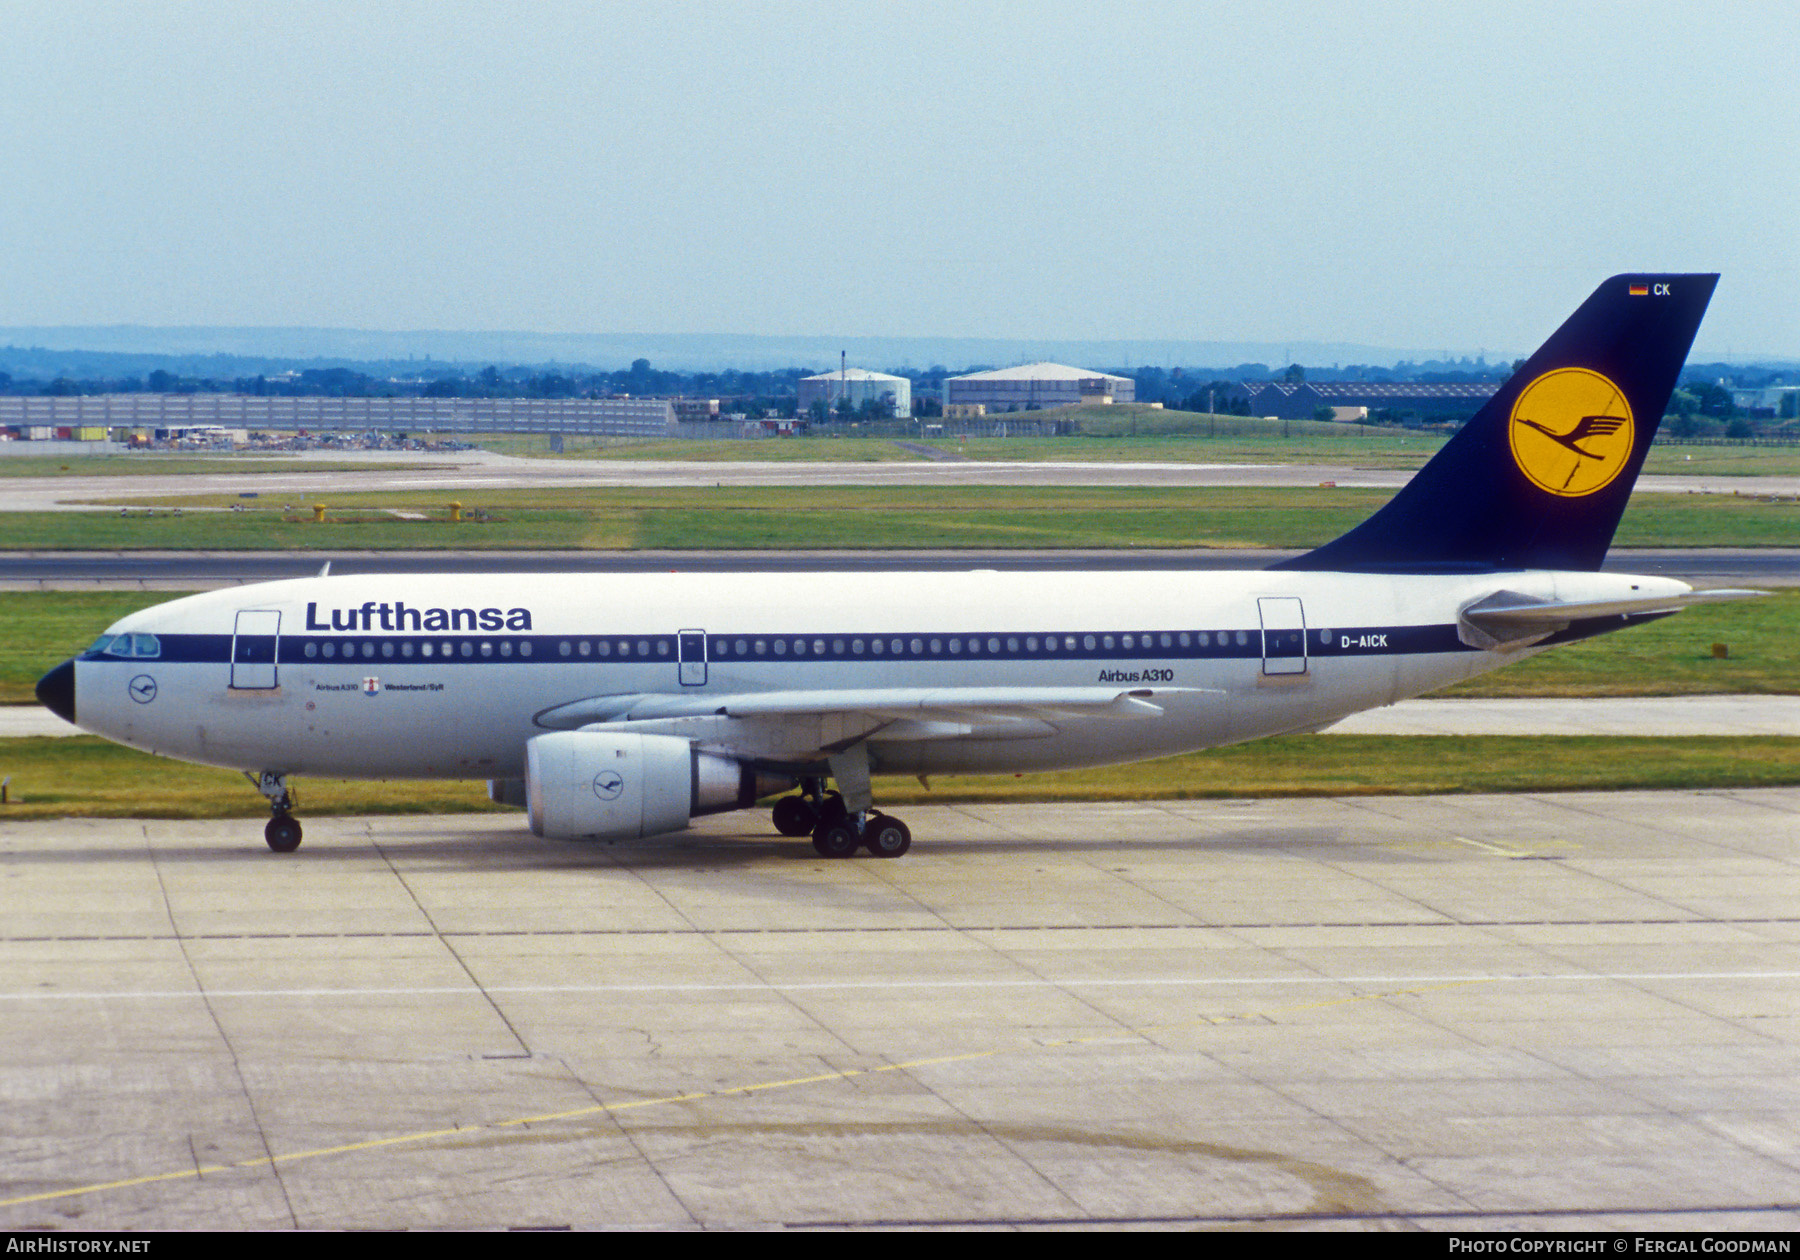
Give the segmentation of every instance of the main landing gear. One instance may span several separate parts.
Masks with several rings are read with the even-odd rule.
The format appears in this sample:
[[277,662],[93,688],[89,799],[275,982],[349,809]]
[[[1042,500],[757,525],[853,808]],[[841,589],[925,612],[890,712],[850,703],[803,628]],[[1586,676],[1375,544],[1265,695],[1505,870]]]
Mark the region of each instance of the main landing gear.
[[285,774],[264,771],[259,777],[246,773],[261,793],[269,799],[272,817],[265,827],[265,840],[271,850],[280,853],[294,852],[302,841],[303,832],[300,822],[291,815],[295,802],[288,788]]
[[852,811],[840,792],[824,792],[821,779],[807,779],[802,782],[802,794],[781,798],[773,808],[773,824],[781,834],[794,837],[811,834],[814,849],[825,858],[849,858],[862,849],[880,858],[898,858],[911,849],[910,829],[898,819],[868,808],[866,770],[863,779],[864,808]]

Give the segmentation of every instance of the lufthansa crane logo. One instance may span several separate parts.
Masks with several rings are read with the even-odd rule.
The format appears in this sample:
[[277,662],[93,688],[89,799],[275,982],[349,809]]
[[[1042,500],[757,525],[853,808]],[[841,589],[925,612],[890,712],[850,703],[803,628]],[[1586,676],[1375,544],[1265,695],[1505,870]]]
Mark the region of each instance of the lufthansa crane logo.
[[1511,451],[1518,468],[1539,488],[1562,497],[1581,497],[1595,493],[1611,483],[1628,464],[1634,443],[1634,427],[1631,409],[1621,390],[1607,377],[1587,368],[1558,368],[1534,379],[1518,396],[1512,410],[1508,430]]
[[623,791],[624,785],[622,776],[613,771],[602,771],[594,777],[592,785],[596,797],[603,801],[610,801],[618,798]]

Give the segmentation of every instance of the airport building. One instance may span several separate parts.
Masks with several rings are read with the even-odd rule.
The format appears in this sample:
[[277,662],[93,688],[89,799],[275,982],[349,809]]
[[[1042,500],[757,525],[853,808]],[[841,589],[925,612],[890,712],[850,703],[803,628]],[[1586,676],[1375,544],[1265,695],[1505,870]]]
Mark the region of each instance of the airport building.
[[1312,419],[1321,407],[1331,407],[1339,419],[1354,418],[1357,410],[1397,409],[1446,418],[1466,418],[1481,407],[1500,387],[1494,383],[1269,382],[1245,385],[1250,415],[1286,419]]
[[0,396],[0,427],[14,430],[22,437],[101,437],[116,429],[156,431],[205,427],[266,431],[393,431],[496,434],[528,432],[651,437],[670,437],[675,419],[673,404],[666,398],[559,399],[399,398],[140,393],[78,396]]
[[862,369],[841,369],[801,379],[798,383],[798,411],[802,417],[807,416],[815,402],[823,401],[828,412],[835,412],[841,399],[847,399],[853,410],[860,411],[865,402],[891,403],[893,415],[898,418],[912,417],[911,382],[905,378]]
[[946,414],[978,414],[950,411],[952,407],[962,408],[983,407],[986,414],[1039,409],[1085,403],[1130,403],[1135,401],[1135,382],[1130,378],[1047,362],[973,373],[944,380],[944,401]]
[[1800,415],[1800,386],[1782,385],[1748,389],[1734,389],[1730,391],[1734,405],[1751,417],[1790,419]]

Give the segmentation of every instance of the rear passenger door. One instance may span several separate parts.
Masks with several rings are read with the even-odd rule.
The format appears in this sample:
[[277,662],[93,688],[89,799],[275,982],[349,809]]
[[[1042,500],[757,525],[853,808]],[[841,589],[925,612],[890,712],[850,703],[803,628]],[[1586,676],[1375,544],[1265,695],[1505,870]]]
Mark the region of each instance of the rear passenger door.
[[1307,673],[1306,639],[1304,614],[1301,599],[1293,597],[1264,597],[1258,599],[1263,641],[1263,674],[1268,675],[1294,675]]

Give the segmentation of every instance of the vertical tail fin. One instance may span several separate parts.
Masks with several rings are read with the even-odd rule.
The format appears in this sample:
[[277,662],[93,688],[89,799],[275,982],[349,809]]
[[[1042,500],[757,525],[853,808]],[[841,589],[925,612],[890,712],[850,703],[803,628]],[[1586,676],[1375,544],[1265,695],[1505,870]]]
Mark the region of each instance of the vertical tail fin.
[[1592,571],[1600,567],[1718,279],[1714,274],[1617,275],[1604,283],[1395,497],[1366,521],[1329,544],[1273,567],[1304,570],[1406,572],[1535,568]]

